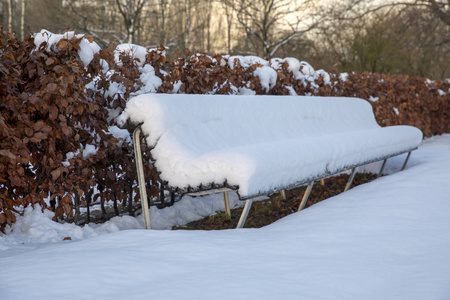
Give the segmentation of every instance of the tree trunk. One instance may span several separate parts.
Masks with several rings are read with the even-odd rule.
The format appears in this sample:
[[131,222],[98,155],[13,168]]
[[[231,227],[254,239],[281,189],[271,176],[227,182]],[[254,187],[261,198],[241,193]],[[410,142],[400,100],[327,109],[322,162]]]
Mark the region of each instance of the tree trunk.
[[75,213],[73,219],[75,224],[78,224],[80,215],[80,201],[81,203],[80,197],[77,191],[75,191]]
[[120,212],[119,214],[118,203],[117,197],[115,192],[113,195],[114,195],[114,199],[113,203],[114,211],[116,216],[119,216]]
[[133,209],[133,182],[130,178],[130,180],[128,180],[129,193],[128,210],[130,216],[134,216]]
[[189,49],[191,45],[190,46],[191,40],[191,25],[192,19],[191,21],[192,15],[192,2],[191,0],[187,0],[186,17],[187,15],[186,26],[186,48]]
[[86,200],[87,216],[87,223],[90,223],[90,208],[92,201],[93,189],[91,189],[87,192],[86,196]]
[[53,212],[57,211],[56,210],[56,205],[57,201],[56,200],[56,196],[55,199],[51,200],[49,201],[51,202],[49,202]]
[[212,6],[212,1],[209,1],[208,6],[207,26],[207,44],[206,49],[207,47],[207,53],[210,54],[211,52],[211,24]]
[[170,194],[171,197],[170,206],[173,206],[175,202],[175,194],[176,193],[172,192]]
[[166,10],[167,2],[166,0],[162,0],[160,1],[161,11],[161,22],[160,43],[161,45],[165,45],[166,41],[166,27],[165,29],[166,21]]
[[132,44],[134,41],[135,30],[134,25],[134,21],[132,18],[130,21],[131,26],[130,24],[130,27],[128,29],[128,38],[127,43],[128,43]]
[[164,208],[165,206],[165,201],[164,203],[165,197],[165,187],[163,183],[161,183],[160,190],[160,203],[159,208]]
[[25,0],[21,0],[21,15],[20,32],[20,39],[23,41],[25,37],[24,35],[25,17]]
[[101,204],[102,218],[105,219],[106,219],[106,214],[107,214],[105,206],[105,202],[104,199],[102,199]]
[[13,31],[12,25],[13,16],[13,12],[14,0],[9,0],[8,3],[8,31],[11,32]]

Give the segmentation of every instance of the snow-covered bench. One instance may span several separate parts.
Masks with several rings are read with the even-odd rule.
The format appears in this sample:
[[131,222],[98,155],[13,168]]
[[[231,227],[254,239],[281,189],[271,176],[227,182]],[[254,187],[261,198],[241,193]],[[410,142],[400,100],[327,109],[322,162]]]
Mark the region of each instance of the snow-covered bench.
[[[375,120],[371,105],[367,101],[356,98],[292,96],[246,96],[163,94],[144,94],[131,99],[117,121],[123,127],[132,124],[136,127],[134,139],[140,185],[144,184],[140,154],[139,135],[142,130],[151,149],[154,164],[167,188],[183,194],[208,190],[219,192],[235,189],[241,200],[247,200],[238,228],[243,226],[254,197],[308,184],[308,188],[299,210],[303,207],[315,180],[347,170],[354,169],[346,189],[350,186],[356,167],[377,161],[408,152],[408,159],[411,151],[417,148],[422,139],[422,132],[413,126],[400,126],[380,127]],[[141,188],[141,197],[147,228],[150,228],[145,189]]]

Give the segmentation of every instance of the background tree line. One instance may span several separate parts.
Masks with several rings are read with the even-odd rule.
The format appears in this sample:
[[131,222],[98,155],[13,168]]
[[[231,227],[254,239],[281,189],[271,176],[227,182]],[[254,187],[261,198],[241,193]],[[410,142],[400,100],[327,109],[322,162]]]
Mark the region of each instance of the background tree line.
[[299,0],[169,0],[0,0],[0,25],[14,33],[21,39],[26,35],[44,28],[54,32],[60,32],[70,29],[91,34],[103,49],[112,43],[134,43],[150,48],[162,44],[168,47],[168,56],[172,57],[187,50],[235,55],[255,55],[266,58],[291,56],[307,61],[316,68],[330,70],[334,67],[342,72],[359,71],[423,76],[434,79],[450,78],[450,50],[449,35],[450,23],[449,2],[445,0],[393,0],[384,2],[367,0],[324,1]]

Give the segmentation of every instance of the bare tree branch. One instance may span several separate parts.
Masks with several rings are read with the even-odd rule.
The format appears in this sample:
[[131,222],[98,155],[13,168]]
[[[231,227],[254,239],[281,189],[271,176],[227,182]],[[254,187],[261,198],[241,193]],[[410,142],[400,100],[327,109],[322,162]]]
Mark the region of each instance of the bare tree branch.
[[316,4],[310,0],[301,1],[281,0],[224,0],[223,2],[235,12],[239,24],[246,33],[247,37],[253,42],[256,51],[265,58],[273,57],[279,48],[295,38],[303,35],[317,27],[324,19],[319,10],[315,9]]

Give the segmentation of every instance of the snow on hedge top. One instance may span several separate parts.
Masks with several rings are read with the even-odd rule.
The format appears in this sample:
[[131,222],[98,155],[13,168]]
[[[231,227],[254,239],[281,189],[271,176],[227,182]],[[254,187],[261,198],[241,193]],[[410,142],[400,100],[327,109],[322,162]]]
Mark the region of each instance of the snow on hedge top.
[[254,56],[233,56],[227,57],[229,56],[225,56],[223,57],[228,58],[228,65],[230,69],[234,69],[235,64],[237,63],[241,64],[239,65],[245,69],[246,69],[255,64],[259,64],[265,66],[269,65],[268,61],[260,57]]
[[101,50],[100,46],[94,42],[90,43],[88,39],[86,39],[84,34],[77,34],[73,31],[69,31],[62,34],[54,34],[47,30],[43,29],[39,33],[35,33],[33,36],[36,47],[37,49],[42,43],[47,42],[46,50],[49,51],[54,46],[62,39],[70,39],[73,37],[82,38],[80,45],[80,49],[78,53],[81,59],[85,66],[88,66],[94,57],[95,54]]
[[114,55],[116,63],[121,67],[120,54],[127,54],[133,58],[137,59],[136,63],[139,67],[143,66],[145,62],[145,58],[148,52],[146,48],[138,45],[132,44],[126,43],[128,44],[122,44],[118,45],[114,51]]
[[[120,59],[120,54],[126,54],[135,59],[134,61],[139,68],[140,74],[140,80],[142,84],[139,91],[137,91],[134,95],[145,93],[155,93],[159,87],[162,83],[162,79],[158,77],[155,73],[154,67],[150,64],[146,63],[146,56],[149,52],[154,51],[158,52],[160,51],[156,49],[152,49],[148,50],[144,47],[138,45],[132,44],[119,44],[114,51],[115,61],[119,67],[122,67],[122,62]],[[160,54],[165,56],[165,52],[160,52]]]
[[128,102],[125,110],[116,121],[122,126],[129,120],[136,124],[142,123],[142,130],[147,137],[146,141],[153,148],[151,152],[162,180],[168,181],[169,186],[183,188],[205,186],[214,183],[239,187],[239,193],[242,198],[268,193],[280,188],[304,182],[323,174],[337,172],[350,166],[392,155],[417,147],[422,139],[422,132],[413,126],[397,126],[382,128],[376,123],[370,104],[364,100],[352,98],[271,96],[251,96],[143,94],[132,99]]
[[286,62],[288,71],[292,72],[296,80],[300,80],[305,85],[309,83],[315,86],[314,80],[315,82],[321,75],[324,80],[324,84],[328,85],[331,84],[330,75],[325,71],[321,69],[316,71],[310,64],[304,61],[300,61],[297,59],[292,57],[284,58],[274,58],[269,61],[256,56],[230,56],[226,55],[224,58],[228,59],[228,65],[232,70],[238,62],[242,68],[247,69],[256,64],[262,65],[254,71],[254,76],[259,78],[262,86],[267,90],[273,87],[272,82],[276,82],[277,77],[276,70],[280,69],[282,64]]
[[263,66],[256,69],[253,73],[254,76],[258,77],[259,80],[261,85],[266,91],[267,92],[276,85],[277,77],[277,72],[273,69],[267,66]]

